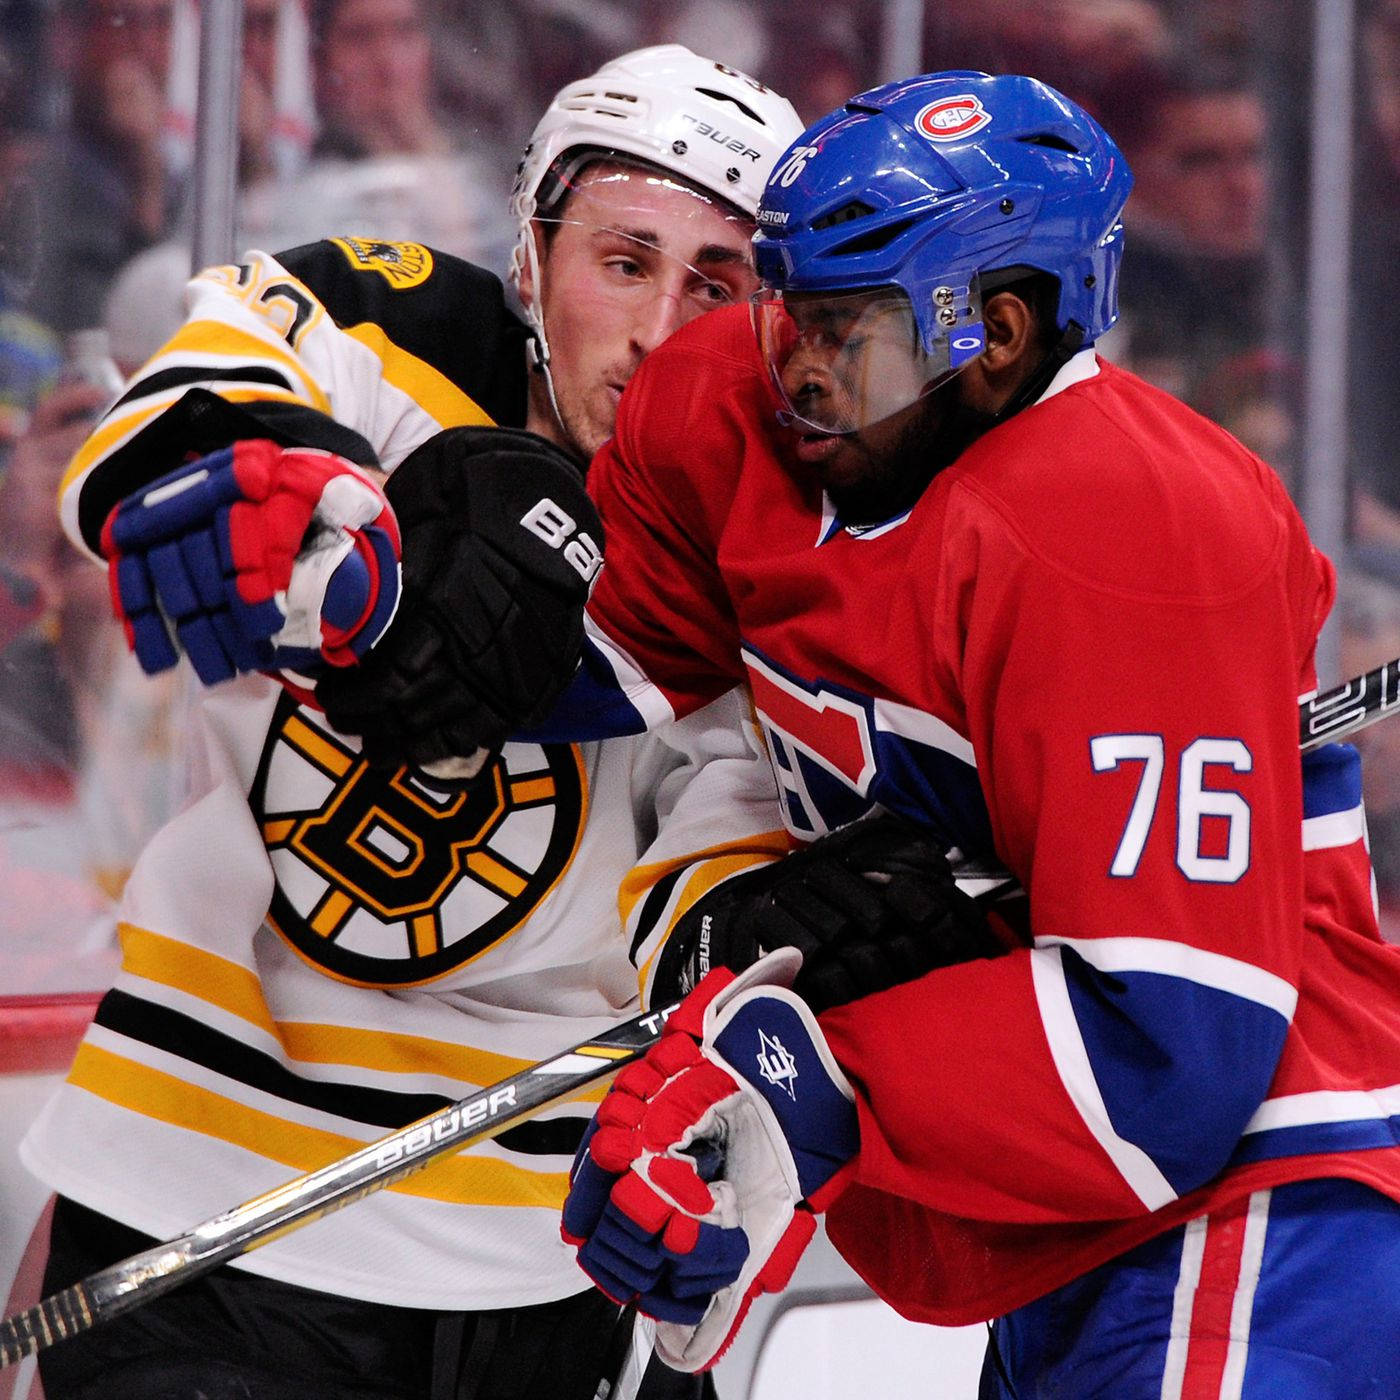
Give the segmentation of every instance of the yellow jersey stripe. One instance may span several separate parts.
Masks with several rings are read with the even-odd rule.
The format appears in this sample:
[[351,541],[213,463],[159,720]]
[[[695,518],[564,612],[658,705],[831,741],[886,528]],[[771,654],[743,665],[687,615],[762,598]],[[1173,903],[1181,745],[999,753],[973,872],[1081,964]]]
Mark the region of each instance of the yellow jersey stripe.
[[742,846],[732,847],[716,846],[661,862],[634,867],[623,881],[619,893],[619,905],[624,925],[630,920],[638,904],[662,878],[681,867],[706,862],[686,883],[686,896],[677,907],[677,916],[704,893],[729,875],[768,859],[789,854],[793,843],[784,831],[771,831],[746,838]]
[[[457,426],[494,425],[494,420],[468,395],[432,366],[398,346],[377,326],[367,322],[343,328],[344,333],[369,349],[381,363],[383,379],[413,400],[415,404],[439,423]],[[462,334],[469,333],[465,326]]]
[[[124,922],[118,927],[123,951],[123,971],[207,1002],[266,1031],[281,1043],[291,1064],[329,1064],[392,1073],[440,1075],[466,1085],[489,1086],[532,1067],[533,1061],[433,1039],[330,1024],[274,1020],[265,1002],[258,979],[252,971],[222,957]],[[594,1088],[580,1094],[579,1101],[600,1100],[606,1089]]]
[[[270,360],[286,370],[294,382],[304,385],[314,406],[327,414],[331,413],[330,398],[308,374],[305,363],[276,342],[225,322],[212,320],[195,320],[187,323],[164,345],[150,363],[152,367],[174,355],[218,355]],[[222,372],[220,365],[210,365],[209,379],[217,382]]]
[[[280,1118],[85,1042],[79,1049],[68,1078],[72,1084],[120,1107],[178,1128],[195,1131],[252,1152],[303,1173],[319,1169],[367,1145],[359,1140]],[[568,1188],[568,1173],[536,1172],[510,1163],[458,1155],[446,1157],[390,1188],[404,1194],[458,1204],[560,1208]]]
[[183,395],[188,386],[182,386],[178,391],[149,400],[115,418],[109,417],[89,436],[70,462],[60,485],[60,494],[66,492],[70,485],[117,442],[166,410]]

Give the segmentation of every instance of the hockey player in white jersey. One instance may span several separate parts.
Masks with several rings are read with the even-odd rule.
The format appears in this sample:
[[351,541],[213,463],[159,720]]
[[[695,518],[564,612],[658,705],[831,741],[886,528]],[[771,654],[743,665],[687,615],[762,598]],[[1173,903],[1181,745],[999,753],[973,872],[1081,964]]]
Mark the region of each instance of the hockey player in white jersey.
[[[508,695],[467,688],[452,659],[508,650],[513,629],[554,629],[561,650],[579,647],[579,613],[603,545],[578,466],[610,432],[620,391],[649,349],[706,308],[744,299],[755,285],[748,244],[765,175],[800,125],[790,105],[752,80],[673,45],[632,53],[560,93],[536,129],[512,197],[522,237],[514,269],[529,325],[515,317],[491,274],[419,245],[340,238],[207,271],[189,285],[187,322],[126,388],[75,459],[63,491],[63,519],[76,544],[109,561],[117,612],[148,671],[186,659],[205,683],[192,733],[193,795],[142,856],[121,906],[122,967],[62,1087],[23,1143],[23,1160],[57,1192],[46,1292],[328,1160],[603,1028],[645,996],[656,953],[684,911],[725,876],[786,849],[767,765],[737,692],[687,722],[607,747],[507,741],[470,785],[446,786],[423,771],[461,752],[460,735],[505,737],[492,718],[548,707],[549,678],[502,667]],[[257,1397],[264,1400],[574,1397],[700,1395],[699,1385],[632,1354],[632,1321],[589,1285],[557,1232],[569,1165],[593,1108],[579,1101],[524,1124],[43,1356],[48,1400]]]

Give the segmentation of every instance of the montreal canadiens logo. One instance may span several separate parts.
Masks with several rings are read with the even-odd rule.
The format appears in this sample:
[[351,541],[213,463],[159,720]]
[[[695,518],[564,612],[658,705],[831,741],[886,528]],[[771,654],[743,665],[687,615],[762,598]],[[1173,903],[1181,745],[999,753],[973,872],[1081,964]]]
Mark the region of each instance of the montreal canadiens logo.
[[948,142],[962,139],[982,129],[992,121],[991,114],[986,111],[979,98],[971,93],[945,98],[927,105],[919,112],[914,125],[921,135],[934,142]]

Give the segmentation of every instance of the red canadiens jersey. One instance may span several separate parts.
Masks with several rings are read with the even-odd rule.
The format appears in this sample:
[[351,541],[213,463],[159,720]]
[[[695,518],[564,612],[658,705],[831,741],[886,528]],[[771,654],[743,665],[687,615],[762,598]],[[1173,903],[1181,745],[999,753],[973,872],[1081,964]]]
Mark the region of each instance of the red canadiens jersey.
[[794,834],[807,840],[877,805],[925,821],[965,853],[996,854],[1029,892],[1033,947],[947,970],[825,1014],[822,1024],[861,1097],[859,1182],[830,1211],[830,1235],[858,1271],[905,1315],[946,1325],[994,1316],[1038,1296],[1169,1225],[1261,1186],[1312,1176],[1350,1176],[1400,1198],[1400,956],[1376,932],[1356,752],[1334,745],[1299,761],[1297,698],[1313,689],[1313,641],[1332,601],[1333,579],[1274,474],[1232,437],[1156,389],[1084,351],[1065,366],[1041,401],[979,439],[903,516],[873,528],[845,528],[786,446],[743,310],[702,317],[649,357],[625,395],[617,433],[589,474],[608,528],[608,563],[594,595],[591,682],[575,690],[571,722],[621,730],[688,710],[744,677],[750,683]]

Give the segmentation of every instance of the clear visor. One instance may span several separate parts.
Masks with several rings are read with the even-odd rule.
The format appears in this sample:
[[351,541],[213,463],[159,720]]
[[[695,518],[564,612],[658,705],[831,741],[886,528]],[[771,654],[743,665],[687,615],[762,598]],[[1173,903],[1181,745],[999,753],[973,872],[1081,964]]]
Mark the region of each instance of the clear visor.
[[592,156],[576,171],[556,172],[548,209],[532,218],[551,239],[570,228],[583,238],[574,248],[574,256],[598,268],[590,283],[590,292],[604,301],[628,302],[658,296],[674,299],[682,322],[704,310],[747,299],[757,284],[751,249],[753,221],[725,202],[665,172]]
[[909,297],[901,288],[888,287],[846,293],[759,291],[751,298],[752,318],[761,353],[791,423],[805,430],[833,436],[858,432],[905,409],[964,367],[984,349],[980,299],[974,278],[972,285],[940,286],[932,292],[930,347],[926,350]]

